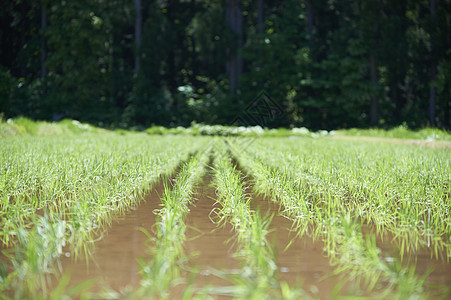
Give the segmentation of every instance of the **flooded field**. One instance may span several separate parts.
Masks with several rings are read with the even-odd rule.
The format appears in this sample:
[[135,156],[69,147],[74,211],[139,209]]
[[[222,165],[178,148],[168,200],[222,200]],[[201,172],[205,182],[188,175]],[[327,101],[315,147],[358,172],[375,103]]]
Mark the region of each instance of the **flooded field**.
[[[403,252],[402,264],[406,266],[410,265],[415,267],[415,272],[420,275],[427,274],[426,280],[429,285],[438,284],[447,287],[451,287],[451,257],[448,257],[447,250],[443,249],[439,250],[436,252],[432,244],[428,246],[423,240],[423,243],[418,243],[418,246],[412,245],[409,250],[405,249]],[[362,231],[365,237],[369,238],[370,235],[375,237],[377,246],[380,250],[382,255],[388,260],[392,257],[400,257],[400,243],[392,233],[385,231],[379,234],[376,233],[376,229],[373,227],[363,226]]]
[[98,292],[105,288],[109,288],[119,291],[128,287],[132,288],[137,286],[140,281],[138,259],[145,257],[149,246],[149,241],[147,237],[141,230],[142,228],[152,233],[155,229],[156,217],[154,210],[161,208],[161,203],[159,197],[163,192],[163,182],[159,182],[152,190],[150,194],[146,195],[139,205],[131,210],[126,215],[115,217],[111,225],[98,240],[90,247],[91,254],[87,257],[81,254],[76,261],[69,255],[61,257],[62,272],[70,275],[72,285],[78,284],[88,279],[92,279],[95,287],[93,290]]
[[[153,245],[142,229],[147,230],[155,239],[155,229],[157,220],[156,211],[161,208],[160,198],[164,191],[163,181],[159,181],[144,198],[139,205],[126,214],[115,218],[111,225],[93,245],[87,260],[82,254],[75,262],[69,252],[60,258],[62,272],[70,275],[70,287],[90,280],[90,291],[95,293],[109,291],[126,294],[138,287],[141,279],[138,260],[149,256],[149,248]],[[197,290],[207,287],[229,286],[234,283],[226,276],[239,274],[242,270],[240,263],[234,254],[237,250],[236,243],[236,235],[229,223],[219,225],[215,212],[220,208],[215,189],[211,180],[211,174],[207,174],[194,194],[185,222],[187,226],[186,234],[187,238],[184,247],[188,258],[183,266],[185,281],[173,287],[170,293],[171,297],[180,298],[188,281],[195,286]],[[336,275],[321,241],[306,236],[298,237],[293,226],[293,221],[284,216],[276,202],[255,193],[249,188],[248,192],[252,199],[250,206],[253,211],[260,211],[262,215],[273,215],[268,238],[277,255],[278,279],[294,286],[302,286],[310,296],[321,299],[329,299],[334,287],[343,282],[345,287],[350,284],[345,277]],[[446,260],[446,254],[441,253],[441,258],[431,258],[432,250],[422,247],[405,256],[405,264],[416,265],[416,271],[419,275],[432,271],[426,278],[427,282],[451,286],[451,265]],[[363,231],[366,236],[372,235],[377,236],[377,244],[383,253],[387,254],[396,252],[392,242],[393,236],[387,233],[383,235],[375,235],[374,229],[364,227]],[[223,295],[210,295],[217,299],[226,299],[231,298]],[[187,280],[194,275],[194,281]]]
[[[159,182],[138,206],[125,215],[115,218],[111,225],[93,246],[88,261],[82,254],[76,261],[69,255],[61,257],[62,272],[70,275],[70,285],[74,286],[88,280],[93,281],[91,291],[98,292],[105,290],[113,290],[118,292],[134,290],[139,284],[140,280],[138,259],[148,256],[148,249],[152,246],[148,238],[140,229],[145,229],[155,237],[155,229],[157,218],[155,211],[161,207],[160,197],[164,190],[163,182]],[[184,266],[183,276],[187,277],[197,274],[193,283],[198,290],[204,287],[231,286],[233,282],[220,276],[235,275],[242,271],[239,260],[234,257],[236,250],[236,236],[230,224],[218,224],[215,212],[220,207],[209,173],[196,190],[185,221],[187,228],[184,249],[189,258]],[[297,238],[292,231],[292,221],[279,214],[279,206],[261,196],[254,195],[251,205],[252,210],[260,209],[262,214],[274,214],[270,227],[269,239],[277,254],[278,278],[292,285],[299,285],[315,292],[323,299],[327,298],[335,284],[339,282],[338,276],[327,277],[334,271],[323,251],[322,243],[308,238]],[[171,291],[172,296],[181,295],[185,284],[180,284]],[[216,298],[228,297],[216,295]]]
[[[332,151],[326,147],[331,140],[308,141],[289,139],[283,144],[267,140],[256,140],[249,151],[236,141],[211,143],[209,139],[181,142],[171,154],[164,153],[172,141],[160,138],[161,147],[150,143],[145,147],[154,147],[155,158],[144,155],[144,147],[129,161],[125,150],[113,160],[107,155],[91,157],[88,141],[83,158],[76,158],[79,152],[73,149],[73,157],[66,162],[61,158],[68,153],[55,154],[53,159],[68,163],[56,170],[47,163],[38,168],[29,154],[17,160],[12,154],[10,166],[23,165],[15,170],[17,178],[27,178],[26,183],[3,184],[10,189],[5,199],[15,199],[15,205],[1,206],[3,243],[0,292],[7,299],[73,298],[184,299],[208,297],[215,299],[328,299],[340,296],[366,296],[379,299],[432,299],[450,296],[451,272],[449,241],[449,173],[443,165],[449,165],[447,149],[423,148],[419,154],[411,146],[391,144],[387,147],[379,147],[370,160],[364,156],[378,144],[337,140]],[[79,251],[76,260],[74,246],[77,242],[90,252]],[[104,151],[110,151],[109,141],[105,140]],[[91,287],[78,290],[73,288],[84,284]],[[42,147],[47,150],[51,145],[45,142]]]
[[324,245],[319,241],[315,241],[311,238],[307,237],[298,237],[293,226],[293,222],[280,213],[281,209],[276,203],[259,195],[253,194],[253,200],[251,204],[252,209],[256,210],[260,208],[262,214],[270,213],[274,215],[270,227],[271,232],[267,238],[273,245],[277,254],[278,276],[281,281],[285,281],[292,285],[299,285],[303,287],[308,291],[312,290],[320,292],[320,296],[326,300],[332,289],[339,281],[338,276],[332,276],[333,268],[330,264],[329,260],[324,252]]
[[227,286],[231,283],[214,275],[214,271],[223,271],[227,273],[231,273],[236,272],[240,268],[238,260],[233,257],[236,250],[234,246],[234,234],[230,224],[218,224],[214,211],[219,208],[216,197],[215,189],[211,184],[211,176],[207,174],[204,178],[201,186],[197,190],[193,197],[194,201],[189,208],[190,210],[186,218],[187,230],[187,240],[184,245],[185,250],[188,255],[192,257],[189,261],[189,268],[193,268],[198,274],[195,282],[196,286],[215,285]]

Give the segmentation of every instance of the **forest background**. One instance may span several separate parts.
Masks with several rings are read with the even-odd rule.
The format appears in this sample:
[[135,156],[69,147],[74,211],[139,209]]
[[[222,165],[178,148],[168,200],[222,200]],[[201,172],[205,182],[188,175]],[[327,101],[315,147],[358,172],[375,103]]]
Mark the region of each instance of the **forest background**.
[[245,124],[236,118],[264,92],[270,102],[283,112],[283,118],[272,118],[266,127],[307,127],[313,129],[367,128],[372,127],[388,128],[401,125],[411,128],[434,127],[450,129],[451,92],[451,0],[316,0],[254,0],[205,1],[201,0],[162,0],[156,1],[134,0],[11,0],[3,3],[0,12],[0,113],[2,119],[24,116],[39,120],[55,121],[67,118],[111,128],[143,129],[153,125],[188,126],[193,122],[209,124],[255,125],[248,119]]

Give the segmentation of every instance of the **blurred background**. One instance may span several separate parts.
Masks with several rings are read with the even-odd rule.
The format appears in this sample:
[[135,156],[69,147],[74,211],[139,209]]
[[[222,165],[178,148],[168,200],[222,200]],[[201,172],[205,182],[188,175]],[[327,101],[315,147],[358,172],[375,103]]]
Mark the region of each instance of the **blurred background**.
[[367,128],[371,127],[390,128],[402,124],[413,129],[428,126],[450,129],[451,103],[451,0],[309,0],[253,0],[232,0],[220,1],[184,0],[150,1],[142,0],[4,0],[0,12],[0,112],[2,120],[22,116],[38,120],[56,121],[68,118],[108,128],[144,129],[156,124],[169,127],[188,126],[194,121],[198,123],[228,125],[263,92],[283,111],[284,117],[272,120],[268,127],[307,127],[313,129]]

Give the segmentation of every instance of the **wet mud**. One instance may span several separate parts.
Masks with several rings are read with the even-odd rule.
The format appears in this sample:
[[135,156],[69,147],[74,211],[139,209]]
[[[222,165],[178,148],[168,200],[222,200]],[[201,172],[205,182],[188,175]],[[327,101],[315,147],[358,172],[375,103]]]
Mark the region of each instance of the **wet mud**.
[[[301,287],[311,295],[323,299],[330,299],[334,287],[343,284],[340,295],[353,294],[352,289],[365,291],[365,285],[356,286],[346,275],[333,275],[334,267],[330,265],[329,259],[323,249],[322,241],[315,241],[309,237],[295,237],[294,232],[289,232],[293,222],[282,216],[277,203],[262,196],[257,196],[254,192],[251,208],[255,210],[259,207],[263,216],[267,212],[275,215],[270,226],[269,241],[272,241],[277,253],[277,264],[279,268],[279,281],[285,281],[294,287]],[[405,253],[402,263],[403,266],[414,266],[418,278],[427,272],[431,272],[426,278],[425,288],[427,293],[432,292],[438,287],[451,287],[451,263],[447,261],[446,250],[439,254],[439,258],[432,256],[433,250],[423,245],[410,253]],[[394,257],[399,257],[399,251],[393,240],[393,235],[387,232],[377,236],[375,228],[363,227],[362,229],[365,239],[372,235],[376,237],[376,243],[381,252],[381,257],[387,258],[387,262]],[[283,249],[291,242],[287,250]]]
[[272,221],[269,228],[271,231],[268,236],[268,240],[272,243],[276,251],[279,281],[285,281],[293,287],[301,287],[312,296],[316,296],[320,299],[330,299],[333,288],[340,282],[340,277],[336,275],[331,275],[334,269],[330,264],[328,258],[323,250],[323,245],[321,241],[315,241],[309,237],[296,237],[295,233],[291,231],[293,222],[282,215],[279,211],[279,204],[253,192],[252,196],[251,209],[256,210],[259,208],[263,216],[267,213],[274,214]]
[[[190,282],[197,292],[194,293],[207,293],[204,289],[211,287],[221,287],[233,285],[231,281],[222,276],[218,276],[219,273],[224,274],[229,274],[239,272],[240,268],[239,261],[233,256],[236,251],[236,246],[234,242],[235,236],[233,228],[230,224],[219,224],[215,212],[221,208],[220,204],[216,202],[217,198],[214,187],[212,185],[212,175],[208,172],[203,178],[202,183],[197,187],[193,196],[193,200],[189,208],[189,212],[185,220],[187,228],[186,233],[186,240],[183,245],[185,253],[189,258],[186,264],[182,275],[188,282],[190,276],[196,276]],[[175,287],[170,292],[170,298],[175,299],[180,299],[186,286],[186,283]],[[209,294],[214,299],[231,299],[231,297],[223,295]]]
[[148,248],[148,237],[139,229],[143,228],[149,232],[153,232],[156,218],[153,210],[161,208],[159,197],[163,192],[164,188],[162,180],[154,186],[150,193],[146,195],[138,207],[132,210],[120,217],[116,217],[109,228],[105,231],[104,236],[91,247],[92,254],[87,259],[82,252],[75,262],[69,255],[61,257],[62,272],[70,275],[70,285],[75,285],[88,280],[93,280],[94,284],[93,291],[99,292],[106,288],[110,288],[119,291],[123,290],[128,287],[131,288],[138,286],[140,280],[138,259],[146,256],[146,251]]
[[211,274],[215,270],[236,270],[239,266],[238,260],[232,256],[236,251],[236,247],[234,247],[234,239],[235,235],[231,224],[218,224],[218,220],[214,211],[220,209],[220,204],[216,202],[215,188],[211,186],[210,178],[207,174],[204,178],[203,185],[198,190],[194,196],[195,201],[191,204],[189,213],[185,221],[187,228],[187,240],[184,245],[186,253],[193,256],[190,261],[190,265],[198,269],[199,273],[198,279],[203,285],[208,284],[223,285],[230,284]]
[[328,138],[333,139],[339,140],[356,141],[374,142],[379,143],[389,143],[402,145],[419,146],[435,148],[447,149],[451,149],[451,142],[445,141],[434,141],[418,140],[408,139],[386,138],[378,137],[356,136],[333,136]]
[[[110,289],[119,292],[126,292],[132,290],[138,286],[140,280],[138,258],[149,259],[149,239],[140,229],[145,229],[154,237],[156,220],[155,209],[161,208],[160,198],[164,190],[163,182],[158,182],[137,208],[120,217],[115,219],[102,238],[95,242],[88,260],[82,255],[75,261],[70,256],[61,258],[62,271],[70,275],[70,287],[88,280],[94,280],[93,292],[99,292]],[[217,223],[213,210],[221,207],[216,201],[215,188],[210,185],[211,175],[207,174],[193,196],[193,201],[189,208],[189,212],[185,220],[187,227],[184,249],[189,259],[183,266],[182,276],[187,279],[195,273],[194,285],[198,289],[208,286],[229,286],[231,282],[215,275],[215,271],[233,273],[240,269],[239,262],[232,256],[236,251],[233,241],[235,232],[230,224],[222,225]],[[186,284],[179,284],[170,291],[171,297],[178,298],[182,295]],[[228,298],[215,295],[215,299]]]
[[[434,247],[420,244],[417,247],[411,246],[410,251],[405,250],[403,254],[402,263],[403,266],[415,266],[415,273],[420,276],[429,272],[431,273],[426,278],[426,282],[434,284],[439,284],[444,286],[451,287],[451,258],[447,257],[446,249],[439,250],[437,251],[438,257],[436,256]],[[365,225],[361,228],[365,238],[369,238],[371,235],[375,237],[377,246],[381,251],[381,256],[385,257],[390,260],[393,257],[400,257],[399,241],[395,241],[395,237],[392,233],[385,231],[380,234],[376,234],[376,229],[372,226]]]

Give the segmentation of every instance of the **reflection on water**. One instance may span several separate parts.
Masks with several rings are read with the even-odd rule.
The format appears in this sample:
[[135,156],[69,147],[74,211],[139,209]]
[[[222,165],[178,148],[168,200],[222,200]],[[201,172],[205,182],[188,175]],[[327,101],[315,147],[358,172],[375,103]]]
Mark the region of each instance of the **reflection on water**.
[[[94,291],[100,291],[106,287],[119,291],[127,287],[136,287],[140,282],[138,258],[148,257],[148,238],[139,228],[143,228],[150,232],[154,231],[154,225],[156,221],[156,216],[153,211],[161,207],[159,198],[163,193],[163,184],[159,183],[138,207],[125,215],[114,220],[111,227],[107,229],[105,236],[94,244],[88,266],[86,259],[81,256],[75,263],[71,257],[61,257],[63,272],[71,274],[71,285],[77,284],[89,279],[96,279],[96,284]],[[232,257],[236,249],[232,246],[233,242],[227,242],[235,236],[231,225],[219,226],[210,219],[215,217],[210,213],[215,207],[219,208],[219,204],[215,203],[215,189],[208,185],[209,178],[205,176],[203,185],[194,195],[194,200],[186,219],[187,230],[186,235],[187,239],[184,245],[185,253],[191,257],[186,266],[186,272],[182,275],[189,277],[191,271],[195,270],[198,274],[194,283],[198,287],[209,285],[230,285],[230,282],[213,275],[211,270],[235,270],[239,269],[238,261]],[[185,286],[182,284],[175,287],[170,296],[181,295]]]
[[275,215],[269,229],[273,231],[268,236],[268,241],[273,241],[277,255],[277,263],[279,270],[278,277],[280,281],[285,281],[291,285],[301,287],[307,292],[311,294],[316,294],[321,299],[330,299],[333,287],[340,282],[339,276],[330,276],[334,269],[329,263],[329,260],[324,252],[322,243],[307,237],[296,238],[294,232],[290,232],[292,225],[292,221],[284,217],[279,214],[279,207],[275,202],[266,200],[261,196],[257,196],[253,194],[253,201],[251,201],[251,208],[255,210],[260,207],[263,216],[267,211]]
[[[196,288],[202,288],[208,286],[228,286],[233,283],[214,274],[218,270],[227,273],[236,272],[240,269],[239,262],[232,256],[236,251],[233,241],[234,237],[233,227],[229,224],[219,226],[215,222],[215,214],[211,211],[220,208],[220,204],[216,202],[215,188],[211,186],[211,176],[208,174],[204,176],[202,185],[197,190],[193,197],[195,199],[189,208],[190,210],[185,221],[187,228],[186,235],[187,239],[184,244],[185,254],[191,257],[186,266],[187,270],[183,275],[187,278],[192,275],[193,270],[197,274],[193,283]],[[176,300],[180,298],[186,285],[180,285],[171,290],[171,298]],[[230,297],[219,295],[210,295],[216,299],[229,299]]]
[[[442,284],[449,287],[451,286],[451,262],[448,261],[447,253],[446,249],[437,250],[438,257],[436,257],[435,249],[431,246],[428,247],[426,242],[422,244],[418,243],[410,246],[411,248],[408,253],[406,248],[402,259],[403,265],[415,265],[415,273],[421,275],[432,269],[432,273],[426,279],[428,282]],[[390,256],[397,257],[401,257],[399,244],[403,238],[406,245],[409,239],[416,238],[411,234],[406,233],[404,237],[398,237],[396,240],[392,233],[385,231],[380,234],[376,234],[376,227],[364,225],[362,229],[363,234],[368,237],[370,235],[376,236],[376,244],[381,251],[383,256],[390,260]]]
[[[341,294],[352,293],[353,284],[352,280],[347,279],[347,275],[342,276],[332,275],[335,267],[331,266],[323,248],[323,243],[307,237],[296,238],[292,241],[293,232],[289,232],[292,222],[278,213],[279,207],[275,202],[269,201],[260,196],[250,203],[254,211],[259,205],[263,215],[267,210],[275,215],[269,229],[275,230],[269,236],[269,240],[273,239],[275,247],[278,252],[277,262],[279,269],[279,279],[287,282],[291,285],[296,284],[308,292],[315,290],[320,299],[329,299],[335,285],[341,283],[345,284]],[[435,250],[422,246],[404,254],[403,265],[415,266],[415,272],[419,277],[431,269],[433,270],[426,279],[425,288],[431,287],[435,289],[431,284],[439,284],[445,287],[451,287],[451,263],[447,262],[446,249],[442,250],[442,253],[438,253],[439,259],[430,256]],[[398,246],[393,242],[393,235],[385,231],[382,237],[376,234],[376,229],[363,226],[362,230],[366,239],[371,235],[376,236],[376,242],[381,251],[380,258],[385,257],[387,261],[400,256]],[[284,249],[291,241],[293,242],[285,252]],[[357,289],[366,288],[362,286]]]
[[211,269],[221,270],[234,269],[239,268],[238,260],[231,256],[236,252],[236,247],[232,247],[233,243],[234,233],[232,226],[228,224],[225,226],[218,226],[218,224],[214,223],[215,215],[211,210],[220,208],[220,204],[216,203],[215,189],[209,185],[209,181],[204,179],[204,184],[194,196],[195,201],[190,207],[190,211],[187,217],[186,222],[188,228],[187,233],[187,240],[184,245],[186,253],[195,255],[190,261],[190,265],[199,268],[199,275],[203,284],[226,284],[218,278],[210,274]]
[[[63,271],[71,273],[71,285],[94,277],[97,281],[96,290],[108,286],[116,290],[121,290],[127,286],[136,287],[140,282],[138,258],[147,256],[148,238],[139,228],[152,232],[156,217],[153,211],[159,208],[159,197],[163,192],[163,184],[159,182],[138,208],[115,220],[103,239],[95,243],[94,250],[88,268],[83,257],[74,263],[71,257],[62,257]],[[212,269],[235,273],[240,273],[239,261],[232,256],[236,251],[234,240],[234,232],[231,226],[218,227],[209,217],[215,218],[212,209],[219,206],[216,202],[215,188],[209,185],[209,176],[205,175],[203,184],[194,195],[195,200],[190,206],[186,221],[187,226],[185,247],[185,253],[192,257],[185,266],[184,276],[188,278],[194,269],[197,273],[194,283],[196,287],[203,287],[207,285],[223,286],[233,284],[212,274]],[[293,222],[278,214],[278,205],[252,193],[251,208],[255,210],[260,207],[263,215],[268,211],[275,215],[270,226],[271,233],[267,237],[276,249],[279,280],[287,282],[294,287],[298,286],[321,299],[330,299],[334,286],[341,282],[341,276],[330,276],[334,270],[323,250],[323,244],[308,237],[295,238],[290,229]],[[431,258],[429,249],[419,248],[411,258],[411,262],[416,262],[416,274],[422,274],[430,267],[435,268],[426,280],[451,286],[451,264]],[[384,235],[384,239],[378,238],[376,243],[386,257],[395,251],[395,247],[389,235]],[[170,294],[175,298],[182,293],[185,285],[180,284]],[[374,234],[372,230],[364,227],[363,231],[365,235]],[[344,289],[350,286],[349,280]]]

